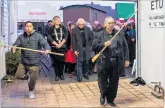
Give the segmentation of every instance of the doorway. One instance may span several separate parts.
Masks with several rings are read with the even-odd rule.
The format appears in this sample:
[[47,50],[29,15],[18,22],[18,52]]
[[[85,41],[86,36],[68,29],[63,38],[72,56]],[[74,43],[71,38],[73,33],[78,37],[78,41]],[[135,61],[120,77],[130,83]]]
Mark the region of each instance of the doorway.
[[[44,36],[45,30],[45,22],[32,22],[34,27],[34,31],[35,29],[36,31]],[[17,24],[18,28],[18,32],[17,30],[18,36],[22,34],[23,34],[25,26],[25,24],[24,26],[25,22],[18,22]]]

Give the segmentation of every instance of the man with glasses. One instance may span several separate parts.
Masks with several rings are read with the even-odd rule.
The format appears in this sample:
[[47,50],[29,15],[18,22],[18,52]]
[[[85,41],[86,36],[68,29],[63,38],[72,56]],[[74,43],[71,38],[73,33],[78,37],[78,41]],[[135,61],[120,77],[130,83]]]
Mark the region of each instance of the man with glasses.
[[82,82],[82,73],[84,77],[84,78],[88,80],[89,79],[88,74],[88,65],[90,57],[90,52],[91,52],[90,48],[92,41],[92,33],[90,29],[90,28],[85,26],[85,20],[83,18],[79,18],[77,22],[77,27],[74,28],[72,32],[72,44],[73,50],[75,54],[77,57],[76,67],[77,73],[77,78],[78,82]]
[[122,31],[115,37],[113,41],[109,41],[117,32],[116,28],[115,30],[114,27],[115,23],[113,18],[111,17],[106,17],[104,23],[104,30],[101,31],[95,34],[92,45],[93,50],[97,52],[101,51],[105,45],[109,46],[107,47],[99,58],[97,62],[98,68],[97,66],[98,72],[98,83],[100,90],[101,95],[100,99],[100,103],[102,106],[105,102],[105,98],[107,99],[107,103],[112,106],[114,107],[117,105],[114,103],[114,99],[116,98],[119,80],[119,77],[125,75],[124,68],[124,64],[126,68],[127,67],[129,66],[129,52],[127,43],[124,36],[124,32]]

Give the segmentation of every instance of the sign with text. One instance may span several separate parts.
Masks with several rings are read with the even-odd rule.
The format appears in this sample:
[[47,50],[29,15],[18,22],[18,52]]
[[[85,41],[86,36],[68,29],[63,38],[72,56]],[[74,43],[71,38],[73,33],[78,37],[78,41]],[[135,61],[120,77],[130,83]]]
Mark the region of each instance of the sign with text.
[[56,7],[47,3],[31,2],[26,2],[25,4],[19,5],[18,6],[18,22],[26,22],[28,19],[28,21],[41,22],[47,22],[49,20],[53,20],[51,19],[55,16],[60,16],[61,18],[62,23],[63,21],[63,10],[56,10]]
[[29,12],[29,15],[46,15],[46,12]]
[[164,5],[164,0],[153,0],[149,2],[151,3],[150,12],[153,14],[149,15],[148,19],[149,21],[149,28],[164,28],[165,26],[165,13],[162,12]]
[[151,3],[151,10],[162,9],[164,4],[163,3],[164,0],[152,0]]
[[161,28],[165,27],[165,14],[160,14],[156,15],[150,15],[149,18],[149,27],[152,28]]
[[165,53],[164,55],[165,45],[165,31],[164,33],[165,27],[165,8],[164,4],[165,0],[138,0],[138,6],[142,6],[140,7],[140,11],[138,13],[138,22],[139,22],[138,26],[139,30],[138,31],[139,43],[138,47],[139,47],[137,50],[139,55],[140,55],[139,59],[140,69],[141,70],[140,73],[141,77],[148,83],[155,81],[161,82],[161,86],[165,85],[165,82],[163,82],[164,77],[165,78],[164,74],[165,72],[163,69],[165,65],[164,58],[163,60]]

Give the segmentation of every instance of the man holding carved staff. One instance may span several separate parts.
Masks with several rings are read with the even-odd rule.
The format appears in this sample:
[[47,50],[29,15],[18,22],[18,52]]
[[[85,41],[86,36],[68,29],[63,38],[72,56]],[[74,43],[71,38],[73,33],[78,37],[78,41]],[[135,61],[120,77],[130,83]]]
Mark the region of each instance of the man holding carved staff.
[[[37,77],[39,72],[40,54],[40,53],[35,51],[21,50],[21,61],[17,69],[15,76],[16,79],[20,79],[24,80],[28,79],[29,93],[29,98],[35,98],[35,94],[34,93]],[[38,33],[33,29],[33,25],[32,22],[28,21],[25,24],[25,32],[17,38],[17,39],[13,46],[26,48],[29,49],[37,50],[41,50],[42,46],[45,50],[46,49],[45,53],[49,53],[50,52],[49,49],[50,49],[48,44],[47,42],[42,35]],[[16,48],[14,47],[12,48],[13,54],[16,50]],[[29,72],[29,76],[28,77],[27,72]]]
[[117,32],[116,28],[115,30],[114,27],[115,23],[113,18],[111,17],[106,17],[104,23],[105,29],[95,34],[92,45],[93,50],[97,52],[101,51],[106,45],[107,47],[98,59],[97,62],[98,68],[98,83],[100,90],[101,95],[100,98],[100,103],[102,106],[105,102],[105,98],[107,99],[107,103],[112,106],[116,106],[115,102],[114,104],[114,99],[116,98],[119,80],[119,77],[125,75],[124,68],[124,64],[126,68],[127,67],[129,66],[129,52],[127,43],[124,36],[124,32],[122,30],[111,42],[110,40]]

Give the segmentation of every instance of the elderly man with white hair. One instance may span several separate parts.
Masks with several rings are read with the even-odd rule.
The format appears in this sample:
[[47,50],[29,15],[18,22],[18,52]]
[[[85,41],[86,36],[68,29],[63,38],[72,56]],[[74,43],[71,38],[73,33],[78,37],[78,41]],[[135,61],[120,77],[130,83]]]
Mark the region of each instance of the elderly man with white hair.
[[88,64],[89,62],[91,49],[90,49],[92,42],[92,33],[89,27],[85,26],[85,20],[83,18],[79,18],[77,22],[77,26],[73,29],[72,34],[72,44],[73,50],[75,54],[77,57],[76,65],[77,75],[77,80],[78,82],[82,82],[82,76],[83,74],[84,78],[88,80],[89,79],[88,72]]
[[102,106],[105,102],[105,98],[107,99],[107,103],[112,106],[115,107],[116,105],[114,102],[115,98],[116,98],[119,80],[119,77],[125,75],[124,70],[124,64],[126,68],[127,67],[129,66],[129,54],[128,47],[127,43],[125,39],[124,32],[122,31],[115,37],[113,41],[111,41],[109,40],[113,38],[113,36],[119,31],[114,28],[115,23],[113,18],[111,17],[106,17],[105,20],[104,24],[105,26],[104,30],[101,31],[96,33],[93,40],[92,47],[94,51],[98,52],[102,50],[105,46],[105,45],[108,46],[104,51],[97,61],[98,83],[101,95],[100,98],[100,103]]

